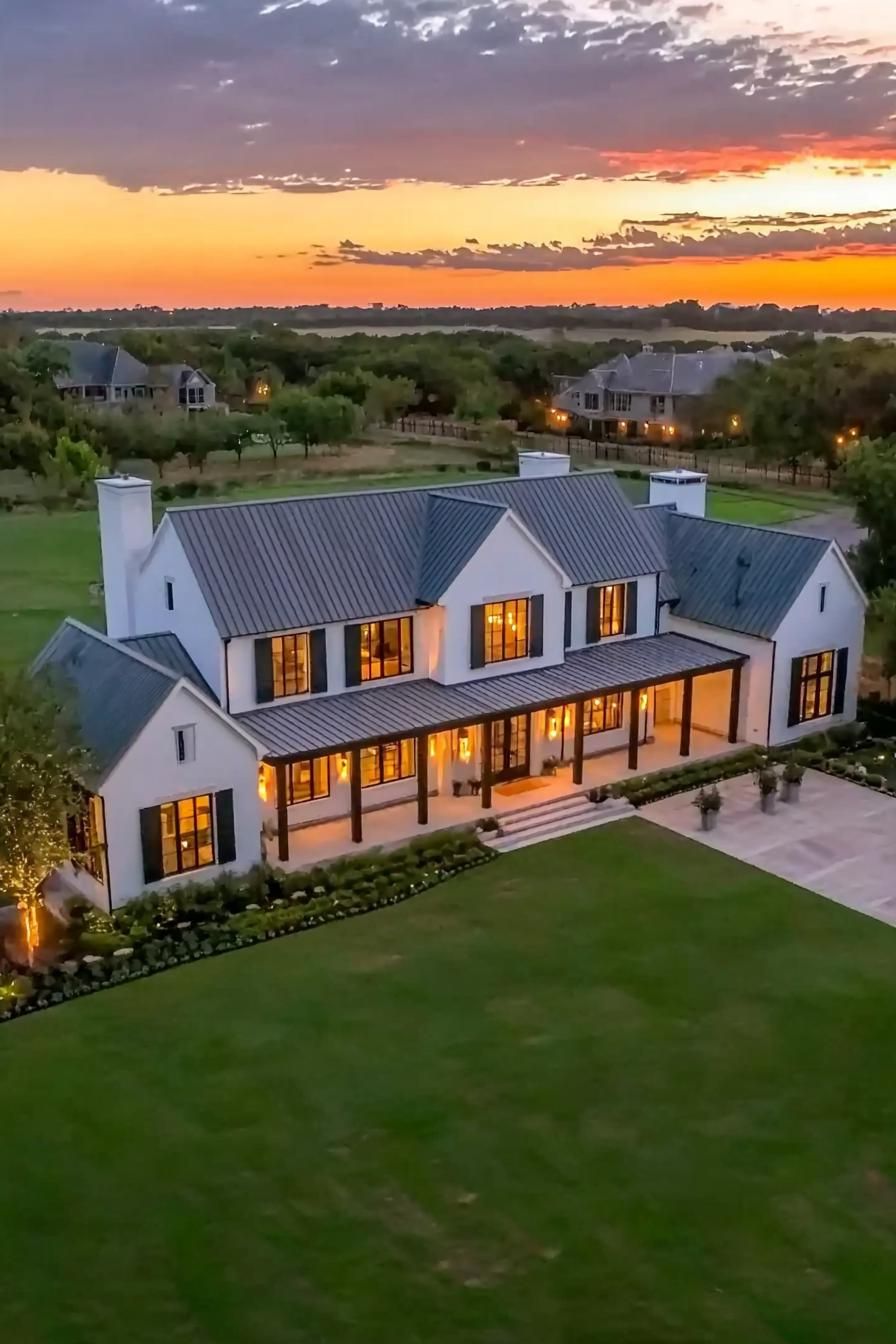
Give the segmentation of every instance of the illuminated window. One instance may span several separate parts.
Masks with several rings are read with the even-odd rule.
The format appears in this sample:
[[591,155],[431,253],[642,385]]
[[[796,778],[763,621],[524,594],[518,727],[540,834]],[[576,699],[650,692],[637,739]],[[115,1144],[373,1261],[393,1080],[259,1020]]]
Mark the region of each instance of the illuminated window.
[[102,800],[99,796],[84,794],[79,797],[79,809],[68,817],[68,842],[73,861],[88,872],[99,882],[105,886],[106,880],[105,870],[106,850],[104,811]]
[[599,633],[602,638],[623,634],[625,630],[625,614],[626,584],[621,584],[600,587],[599,616]]
[[583,710],[584,716],[584,736],[617,729],[622,726],[622,693],[617,693],[608,696],[598,697],[584,702]]
[[511,660],[528,656],[529,646],[529,598],[522,598],[501,602],[485,604],[485,664]]
[[831,715],[832,709],[833,689],[834,651],[828,651],[823,653],[807,656],[801,660],[799,682],[799,716],[796,722],[805,722]]
[[382,743],[372,747],[362,748],[360,753],[361,767],[361,785],[365,788],[398,780],[413,777],[416,772],[416,742],[412,737],[397,741]]
[[273,693],[274,699],[306,693],[309,688],[309,666],[308,637],[307,633],[274,637],[271,642]]
[[187,872],[211,865],[215,863],[211,795],[201,795],[161,805],[162,872],[164,876]]
[[287,769],[287,801],[289,805],[302,803],[330,796],[330,780],[329,757],[322,756],[312,759],[308,759],[292,762]]
[[382,679],[410,673],[413,669],[412,617],[399,618],[362,624],[360,630],[361,681],[366,681]]

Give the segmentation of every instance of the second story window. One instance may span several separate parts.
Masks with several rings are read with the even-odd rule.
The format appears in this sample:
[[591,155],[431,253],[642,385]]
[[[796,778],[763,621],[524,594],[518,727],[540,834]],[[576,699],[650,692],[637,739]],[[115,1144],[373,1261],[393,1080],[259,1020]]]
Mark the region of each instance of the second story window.
[[637,633],[637,581],[589,588],[587,596],[586,619],[586,642],[593,643],[605,638]]
[[599,633],[602,638],[623,634],[625,627],[625,608],[626,586],[621,584],[617,584],[600,588]]
[[407,674],[413,671],[412,617],[404,617],[366,623],[360,625],[360,674],[362,682],[382,679]]
[[650,411],[651,415],[664,415],[666,411],[666,399],[665,395],[657,395],[651,396],[650,407]]
[[281,698],[305,693],[308,689],[308,633],[301,633],[276,637],[271,640],[271,651],[273,682],[273,698]]
[[486,664],[526,657],[529,653],[529,598],[521,598],[485,604],[485,660]]

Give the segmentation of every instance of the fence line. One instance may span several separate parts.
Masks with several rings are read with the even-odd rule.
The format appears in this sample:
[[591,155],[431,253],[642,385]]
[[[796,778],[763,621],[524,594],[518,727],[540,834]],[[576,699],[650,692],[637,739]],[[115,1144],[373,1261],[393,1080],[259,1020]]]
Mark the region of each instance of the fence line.
[[[772,463],[758,463],[729,457],[726,451],[687,451],[666,446],[591,439],[572,435],[539,434],[531,431],[514,431],[513,440],[519,446],[566,452],[580,462],[616,462],[627,465],[654,468],[685,468],[705,472],[713,481],[771,482],[799,488],[827,490],[835,489],[837,473],[821,465],[791,465]],[[404,417],[389,427],[394,432],[423,435],[432,438],[447,438],[472,443],[483,443],[483,431],[478,427],[432,417]]]

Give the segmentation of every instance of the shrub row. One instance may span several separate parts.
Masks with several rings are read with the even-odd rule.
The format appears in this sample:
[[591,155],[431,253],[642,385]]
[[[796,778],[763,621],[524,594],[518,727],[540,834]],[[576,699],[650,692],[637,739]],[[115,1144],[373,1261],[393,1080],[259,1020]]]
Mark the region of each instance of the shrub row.
[[454,831],[442,835],[421,837],[398,851],[368,853],[302,872],[288,873],[260,866],[243,876],[224,876],[211,883],[187,883],[162,893],[147,893],[108,915],[85,903],[73,906],[69,957],[51,969],[22,974],[0,963],[0,1022],[185,963],[354,916],[399,903],[466,870],[498,857],[470,831]]

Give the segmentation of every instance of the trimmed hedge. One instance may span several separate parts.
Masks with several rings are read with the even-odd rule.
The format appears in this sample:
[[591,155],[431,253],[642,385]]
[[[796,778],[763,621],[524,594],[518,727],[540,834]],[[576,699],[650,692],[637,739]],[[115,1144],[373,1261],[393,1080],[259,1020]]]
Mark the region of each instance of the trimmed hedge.
[[186,883],[163,893],[147,893],[108,915],[83,902],[74,906],[69,957],[50,969],[20,972],[0,961],[0,1022],[190,962],[400,903],[460,873],[499,857],[469,830],[419,838],[403,849],[356,856],[303,872],[289,873],[261,866],[242,876],[224,876],[210,883]]

